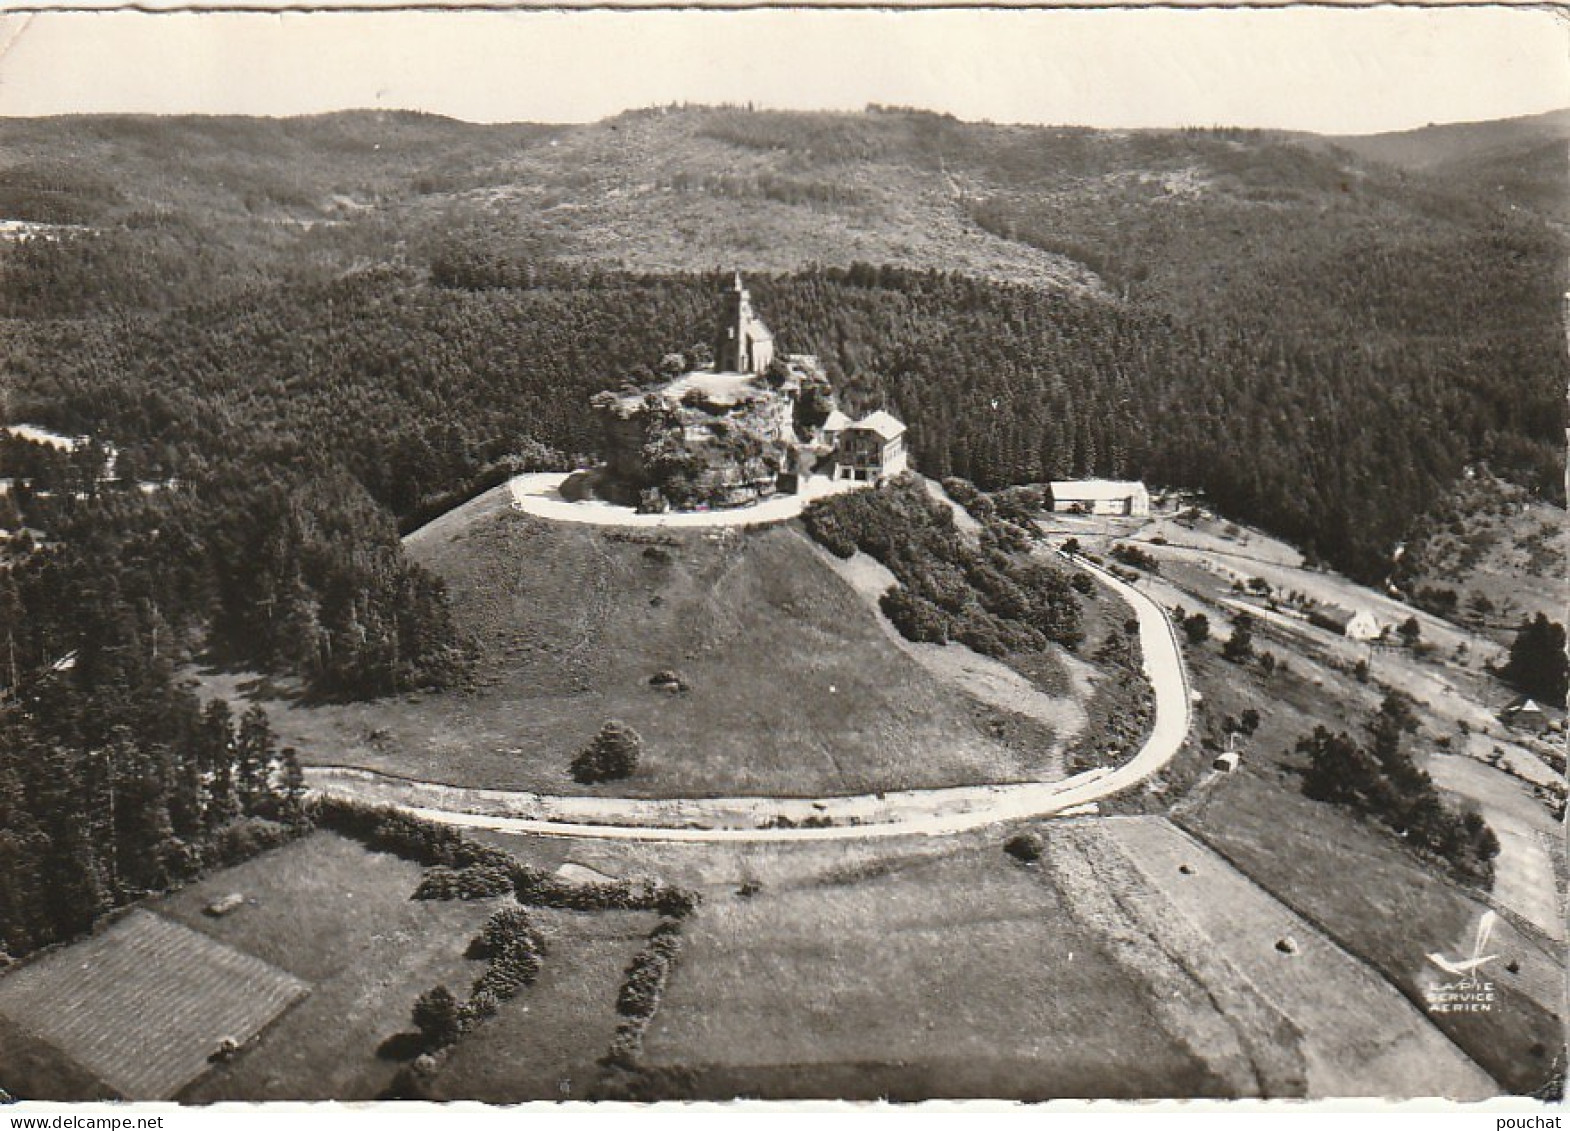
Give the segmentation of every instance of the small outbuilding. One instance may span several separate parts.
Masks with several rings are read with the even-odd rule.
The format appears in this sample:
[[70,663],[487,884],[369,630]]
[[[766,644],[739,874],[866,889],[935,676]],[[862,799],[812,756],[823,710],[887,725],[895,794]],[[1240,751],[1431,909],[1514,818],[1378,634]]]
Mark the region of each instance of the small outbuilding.
[[1149,491],[1141,481],[1084,480],[1080,481],[1055,481],[1050,483],[1052,512],[1095,515],[1146,517],[1151,510]]
[[1519,696],[1499,712],[1499,718],[1508,725],[1534,727],[1542,725],[1545,716],[1542,707],[1530,696]]
[[1382,627],[1370,611],[1349,609],[1339,605],[1318,605],[1309,611],[1308,618],[1312,624],[1350,639],[1362,641],[1374,640],[1381,635]]
[[1236,770],[1240,762],[1240,753],[1233,751],[1227,751],[1218,755],[1212,762],[1212,768],[1217,771],[1230,773]]
[[242,893],[232,892],[207,905],[204,910],[207,915],[214,917],[223,917],[233,912],[243,906],[245,901]]

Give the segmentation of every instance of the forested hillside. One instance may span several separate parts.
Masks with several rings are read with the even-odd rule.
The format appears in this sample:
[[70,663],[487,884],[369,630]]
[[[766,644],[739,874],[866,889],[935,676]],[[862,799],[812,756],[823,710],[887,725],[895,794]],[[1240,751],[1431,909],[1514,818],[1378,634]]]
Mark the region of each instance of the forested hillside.
[[[1482,235],[1457,258],[1419,247],[1361,253],[1281,280],[1252,311],[1237,305],[1210,321],[1084,295],[994,284],[959,276],[865,267],[753,279],[756,296],[788,349],[819,353],[854,407],[886,403],[909,422],[918,463],[932,475],[962,475],[985,487],[1082,475],[1128,475],[1207,491],[1222,510],[1280,533],[1362,578],[1377,578],[1410,519],[1475,458],[1547,493],[1554,490],[1560,408],[1561,353],[1551,324],[1530,325],[1519,312],[1552,305],[1553,276],[1531,273],[1533,247],[1503,231]],[[416,269],[373,268],[324,283],[285,285],[254,292],[245,302],[197,305],[109,330],[95,321],[52,324],[11,357],[15,406],[55,427],[113,437],[143,474],[204,480],[236,460],[277,469],[339,467],[393,515],[406,516],[508,454],[547,448],[593,455],[599,440],[586,400],[706,336],[717,279],[697,276],[637,277],[550,267],[501,286],[470,270],[462,287],[441,285]],[[1352,349],[1331,319],[1325,293],[1363,296],[1342,322],[1362,330]],[[1262,315],[1274,294],[1302,313],[1273,322]],[[1431,283],[1406,304],[1389,292],[1412,278]]]
[[[989,126],[899,109],[846,115],[673,108],[578,127],[472,126],[417,114],[348,114],[293,121],[121,118],[0,121],[0,213],[48,227],[0,247],[0,309],[9,345],[0,366],[5,415],[112,442],[120,452],[114,485],[7,454],[21,480],[9,520],[43,531],[46,545],[11,573],[19,672],[50,664],[97,631],[33,575],[109,580],[149,636],[151,597],[181,648],[299,676],[316,695],[366,695],[461,678],[462,646],[448,627],[439,583],[403,562],[395,534],[484,478],[597,454],[587,397],[710,335],[716,267],[742,267],[785,348],[821,354],[852,407],[887,404],[906,419],[921,468],[990,486],[1074,475],[1121,475],[1206,491],[1221,510],[1281,534],[1362,579],[1380,579],[1406,526],[1474,460],[1548,498],[1559,498],[1565,360],[1558,320],[1565,238],[1523,198],[1502,209],[1419,168],[1395,169],[1319,139],[1241,131],[1133,132]],[[1500,126],[1506,147],[1551,141],[1556,120]],[[1494,152],[1474,126],[1435,168]],[[131,483],[177,481],[144,496]]]

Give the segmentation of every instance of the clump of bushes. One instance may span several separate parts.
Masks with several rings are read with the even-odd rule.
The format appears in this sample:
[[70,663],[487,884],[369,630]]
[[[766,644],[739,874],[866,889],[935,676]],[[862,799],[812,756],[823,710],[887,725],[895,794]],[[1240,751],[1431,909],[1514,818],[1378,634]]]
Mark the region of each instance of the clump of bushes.
[[698,893],[647,879],[637,882],[622,880],[588,883],[577,883],[561,880],[541,870],[519,862],[514,862],[511,871],[516,896],[522,904],[574,910],[652,910],[669,917],[679,919],[691,914],[701,901]]
[[514,886],[508,869],[505,865],[486,863],[457,868],[437,864],[427,870],[412,898],[422,900],[472,900],[489,898],[509,893]]
[[261,817],[252,816],[241,818],[221,828],[214,836],[202,857],[204,863],[214,867],[226,867],[246,861],[265,851],[281,846],[309,829],[309,825],[289,825]]
[[1222,650],[1223,657],[1233,663],[1244,663],[1253,658],[1253,618],[1250,614],[1241,612],[1234,618],[1232,631]]
[[617,999],[617,1011],[622,1017],[605,1059],[606,1064],[627,1068],[634,1067],[642,1046],[643,1033],[659,1006],[671,971],[680,952],[682,942],[681,927],[678,921],[664,920],[652,931],[643,947],[628,966]]
[[1395,831],[1409,846],[1444,861],[1457,877],[1486,889],[1492,887],[1495,859],[1501,849],[1497,837],[1477,811],[1456,811],[1446,806],[1431,778],[1402,747],[1402,738],[1418,728],[1409,698],[1395,691],[1387,695],[1367,726],[1368,743],[1361,743],[1345,732],[1333,733],[1321,725],[1297,743],[1297,752],[1308,757],[1309,764],[1303,778],[1303,793],[1314,799],[1344,806],[1369,816]]
[[973,547],[957,532],[951,508],[931,498],[916,478],[907,476],[873,489],[816,500],[803,513],[808,532],[830,552],[847,559],[860,550],[884,564],[899,582],[880,602],[885,613],[900,632],[911,640],[939,643],[955,640],[992,657],[1043,650],[1050,641],[1073,649],[1083,640],[1079,604],[1066,573],[1018,553],[1030,546],[1026,531],[996,518],[987,519],[981,546]]
[[439,1070],[448,1050],[466,1033],[499,1011],[499,1006],[537,978],[546,952],[546,940],[523,908],[509,906],[493,913],[468,947],[470,956],[489,958],[487,969],[472,985],[468,1000],[461,1000],[443,983],[419,995],[412,1008],[411,1018],[420,1038],[421,1055],[399,1073],[383,1098],[426,1098],[429,1084]]
[[510,869],[514,859],[503,850],[471,840],[458,829],[407,813],[396,808],[331,797],[321,797],[314,801],[316,824],[356,840],[374,850],[385,851],[428,867],[437,865],[458,869],[484,864]]
[[[501,849],[471,840],[459,830],[389,807],[336,798],[322,798],[317,801],[317,818],[321,826],[351,837],[378,851],[387,851],[430,867],[439,866],[457,871],[495,867],[504,870],[520,903],[581,911],[608,910],[650,910],[678,920],[692,913],[702,900],[697,892],[649,879],[582,883],[568,882],[518,860]],[[462,898],[432,894],[427,898]]]
[[533,923],[526,910],[520,907],[502,908],[493,914],[470,945],[470,954],[487,956],[490,961],[486,970],[475,982],[471,991],[471,1003],[487,997],[491,1013],[495,1011],[495,1003],[510,999],[522,988],[533,983],[541,970],[547,949],[544,936]]
[[592,741],[576,756],[571,765],[573,779],[586,785],[629,777],[636,770],[642,747],[641,736],[629,726],[616,720],[610,720],[605,723]]
[[444,985],[438,985],[419,995],[412,1009],[412,1021],[420,1034],[427,1050],[434,1051],[448,1047],[457,1041],[466,1028],[462,1007],[455,995]]
[[1146,551],[1135,545],[1124,543],[1117,543],[1110,549],[1111,556],[1126,565],[1152,573],[1159,573],[1159,561]]

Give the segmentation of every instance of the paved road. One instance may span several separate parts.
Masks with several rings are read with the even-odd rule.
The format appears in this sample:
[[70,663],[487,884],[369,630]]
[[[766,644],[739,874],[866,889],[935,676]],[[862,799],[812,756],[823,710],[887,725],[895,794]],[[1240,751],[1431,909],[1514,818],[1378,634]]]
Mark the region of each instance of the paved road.
[[509,832],[598,839],[687,842],[749,842],[870,839],[914,835],[949,835],[1012,820],[1051,815],[1096,802],[1140,783],[1165,767],[1180,749],[1192,722],[1189,688],[1176,635],[1165,610],[1152,598],[1081,558],[1074,560],[1130,603],[1137,616],[1145,670],[1155,695],[1155,722],[1146,743],[1130,760],[1112,769],[1101,768],[1055,782],[956,787],[817,799],[743,798],[643,799],[557,796],[518,791],[470,789],[398,778],[352,767],[307,767],[307,782],[318,792],[392,805],[441,823]]
[[515,476],[507,485],[517,509],[549,520],[582,524],[622,527],[688,529],[761,526],[783,522],[799,516],[806,504],[818,498],[859,488],[866,484],[833,481],[821,476],[808,477],[800,493],[778,495],[750,506],[697,512],[638,513],[634,508],[591,499],[570,501],[561,495],[561,486],[573,473],[532,473]]

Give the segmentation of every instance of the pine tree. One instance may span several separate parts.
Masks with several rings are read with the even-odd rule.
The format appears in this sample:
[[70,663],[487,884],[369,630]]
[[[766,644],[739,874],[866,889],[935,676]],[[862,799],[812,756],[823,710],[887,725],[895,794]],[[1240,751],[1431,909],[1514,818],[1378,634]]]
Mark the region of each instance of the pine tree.
[[240,809],[246,815],[262,814],[269,809],[273,800],[270,783],[277,760],[277,741],[266,712],[258,703],[250,707],[241,718],[235,747],[236,753],[235,785]]
[[1499,672],[1500,677],[1526,694],[1555,705],[1564,706],[1570,682],[1570,665],[1566,656],[1566,635],[1564,626],[1539,613],[1531,620],[1523,623],[1511,647],[1508,662]]

